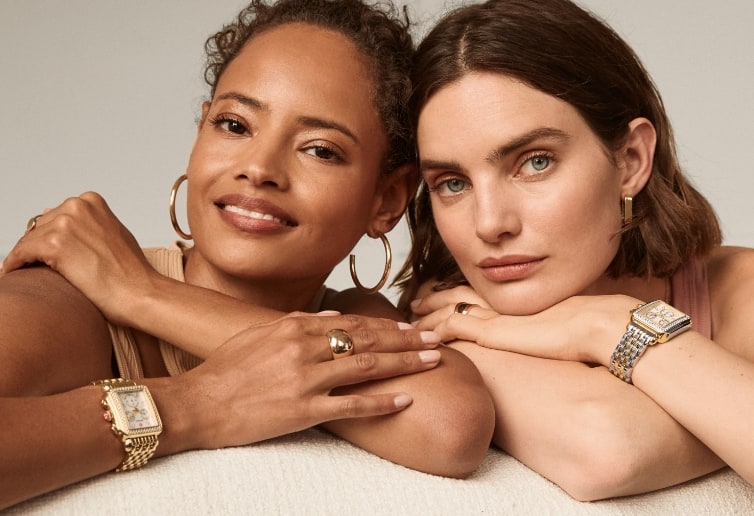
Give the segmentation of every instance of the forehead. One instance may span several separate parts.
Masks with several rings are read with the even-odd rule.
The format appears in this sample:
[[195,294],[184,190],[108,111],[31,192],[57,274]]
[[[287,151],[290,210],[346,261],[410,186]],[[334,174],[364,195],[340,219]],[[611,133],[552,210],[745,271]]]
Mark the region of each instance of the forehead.
[[513,138],[541,127],[553,127],[575,136],[596,137],[580,113],[570,104],[552,95],[542,92],[515,78],[501,74],[484,72],[475,72],[466,75],[454,82],[441,88],[427,101],[419,115],[419,144],[430,145],[441,126],[452,127],[456,124],[466,124],[476,134],[482,134],[492,131],[499,140]]
[[338,32],[303,23],[291,23],[268,29],[249,40],[239,53],[229,64],[218,82],[217,91],[235,89],[268,87],[283,94],[308,96],[312,103],[336,101],[349,108],[363,111],[364,115],[376,114],[373,99],[374,85],[363,55],[349,38]]

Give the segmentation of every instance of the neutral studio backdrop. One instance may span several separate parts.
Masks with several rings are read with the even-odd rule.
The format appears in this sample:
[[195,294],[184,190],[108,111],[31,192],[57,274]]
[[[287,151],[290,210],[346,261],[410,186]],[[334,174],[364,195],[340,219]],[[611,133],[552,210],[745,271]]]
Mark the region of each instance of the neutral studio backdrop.
[[[201,78],[203,67],[203,42],[246,3],[242,0],[134,0],[127,2],[111,0],[0,0],[0,259],[21,235],[30,216],[90,189],[101,193],[143,246],[166,245],[176,238],[168,219],[167,202],[171,183],[184,171],[195,132],[197,115],[208,91]],[[581,0],[581,4],[607,20],[636,49],[660,88],[676,130],[681,159],[690,177],[718,210],[728,244],[754,246],[754,169],[751,158],[754,112],[754,3],[749,0],[630,0]],[[356,250],[362,282],[369,283],[383,270],[381,245],[364,237]],[[452,1],[423,0],[409,3],[419,36]],[[390,234],[395,256],[393,271],[398,269],[410,244],[403,225]],[[341,264],[327,283],[342,289],[351,285],[346,264]]]

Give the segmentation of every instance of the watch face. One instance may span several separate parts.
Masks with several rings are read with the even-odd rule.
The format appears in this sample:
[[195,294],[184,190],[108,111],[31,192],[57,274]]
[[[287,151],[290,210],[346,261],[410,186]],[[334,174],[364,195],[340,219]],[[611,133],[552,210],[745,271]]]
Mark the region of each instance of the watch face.
[[112,394],[116,396],[119,402],[119,406],[115,413],[121,429],[137,433],[141,430],[148,430],[152,431],[161,424],[158,418],[152,402],[146,390],[142,387],[122,390],[115,390]]
[[633,314],[634,320],[660,336],[665,338],[660,341],[671,337],[689,328],[691,323],[689,316],[662,301],[654,301],[638,308]]

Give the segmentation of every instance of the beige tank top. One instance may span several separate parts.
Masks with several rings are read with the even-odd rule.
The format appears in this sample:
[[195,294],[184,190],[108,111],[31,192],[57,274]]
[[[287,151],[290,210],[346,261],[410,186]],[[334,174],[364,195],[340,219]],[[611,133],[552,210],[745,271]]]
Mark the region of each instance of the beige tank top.
[[672,291],[672,297],[671,304],[685,313],[691,316],[692,328],[710,339],[712,335],[710,299],[706,265],[706,260],[694,259],[682,269],[677,272],[671,279]]

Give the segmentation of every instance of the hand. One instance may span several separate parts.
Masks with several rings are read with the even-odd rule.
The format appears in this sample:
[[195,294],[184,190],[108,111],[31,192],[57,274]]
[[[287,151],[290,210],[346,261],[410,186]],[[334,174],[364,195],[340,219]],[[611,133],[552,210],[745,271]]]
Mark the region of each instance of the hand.
[[[240,333],[212,352],[204,363],[179,377],[193,393],[191,399],[196,400],[191,409],[192,418],[199,418],[200,431],[192,430],[192,434],[206,436],[207,440],[197,445],[206,448],[247,444],[305,429],[323,422],[337,419],[383,415],[401,410],[411,403],[412,398],[407,393],[387,393],[375,395],[331,395],[331,391],[337,387],[424,371],[436,367],[441,353],[434,349],[439,343],[439,337],[431,332],[420,332],[407,325],[384,319],[334,315],[296,315],[282,318],[272,323],[253,327]],[[346,330],[353,340],[355,354],[334,361],[325,333],[334,327]]]
[[539,313],[526,316],[507,316],[481,306],[475,306],[466,314],[455,313],[453,305],[446,305],[423,317],[415,326],[421,329],[431,329],[438,333],[443,341],[466,340],[488,348],[510,351],[543,358],[594,363],[608,366],[613,352],[625,330],[630,317],[630,312],[640,301],[627,296],[615,295],[611,296],[577,296],[569,298]]
[[136,285],[145,285],[157,274],[147,261],[134,237],[119,221],[99,194],[92,192],[87,192],[78,197],[69,198],[56,208],[46,210],[38,220],[33,230],[27,232],[16,244],[2,264],[2,273],[4,274],[34,262],[42,262],[61,274],[95,304],[111,321],[121,324],[127,324],[119,312],[128,304],[124,302],[127,295],[139,295],[132,289]]
[[414,315],[414,319],[431,314],[447,306],[455,307],[456,303],[463,302],[470,303],[489,308],[489,306],[483,298],[477,294],[472,287],[464,285],[448,289],[436,291],[432,290],[431,285],[428,284],[421,287],[419,294],[424,296],[414,300],[411,304],[411,308]]

